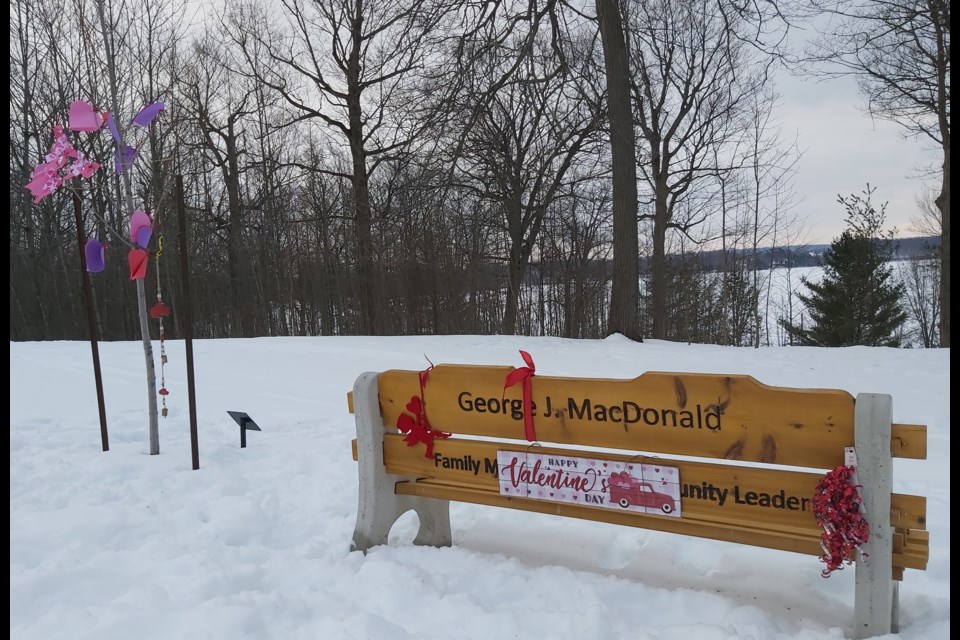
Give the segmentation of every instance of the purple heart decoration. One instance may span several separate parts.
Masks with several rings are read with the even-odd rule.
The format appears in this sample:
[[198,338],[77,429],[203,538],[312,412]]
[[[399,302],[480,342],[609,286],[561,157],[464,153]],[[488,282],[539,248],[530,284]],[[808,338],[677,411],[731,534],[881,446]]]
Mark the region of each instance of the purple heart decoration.
[[136,237],[136,243],[140,246],[145,248],[148,246],[150,239],[152,235],[152,226],[145,226],[140,228],[137,232]]
[[130,226],[130,236],[132,241],[144,249],[149,242],[152,232],[152,221],[145,211],[141,210],[137,210],[131,215]]
[[131,124],[141,127],[145,127],[149,125],[164,108],[164,103],[160,102],[154,102],[144,107],[133,120]]
[[124,170],[132,166],[137,156],[137,149],[126,145],[123,145],[115,150],[115,170],[117,174],[122,174]]
[[86,271],[93,273],[98,273],[103,271],[105,267],[105,246],[96,239],[90,238],[85,245],[85,251]]
[[118,129],[115,120],[111,114],[107,113],[106,116],[106,122],[108,129],[115,141],[118,145],[122,145],[122,140]]

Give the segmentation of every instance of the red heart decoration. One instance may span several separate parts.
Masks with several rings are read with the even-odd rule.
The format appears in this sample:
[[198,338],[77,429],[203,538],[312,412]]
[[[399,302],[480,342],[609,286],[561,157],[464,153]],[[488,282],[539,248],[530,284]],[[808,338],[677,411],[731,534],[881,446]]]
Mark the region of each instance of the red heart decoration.
[[148,254],[144,251],[140,249],[131,249],[128,255],[128,259],[130,274],[130,280],[145,279],[146,275],[148,260]]
[[407,411],[414,414],[418,415],[422,413],[422,407],[420,399],[418,396],[413,396],[410,401],[406,406]]
[[169,316],[171,313],[170,307],[161,302],[156,302],[151,308],[147,314],[152,318],[157,319],[163,317]]

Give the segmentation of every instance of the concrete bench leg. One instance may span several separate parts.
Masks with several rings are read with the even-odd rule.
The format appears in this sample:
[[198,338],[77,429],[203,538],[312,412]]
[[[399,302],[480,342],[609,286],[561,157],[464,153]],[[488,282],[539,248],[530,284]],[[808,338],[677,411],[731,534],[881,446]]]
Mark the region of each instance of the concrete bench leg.
[[414,479],[385,473],[383,451],[384,426],[379,407],[377,373],[368,372],[361,375],[355,383],[353,392],[357,437],[359,485],[359,497],[358,512],[351,550],[366,551],[374,546],[386,544],[390,530],[399,517],[409,510],[414,510],[417,514],[420,524],[418,533],[414,540],[416,545],[450,546],[452,542],[449,514],[449,501],[408,496],[396,495],[394,489],[396,483]]
[[890,521],[892,482],[891,435],[892,413],[892,396],[884,394],[857,394],[855,409],[855,443],[857,459],[857,474],[863,500],[864,516],[869,526],[869,539],[861,549],[867,557],[858,557],[855,564],[856,577],[855,592],[855,617],[854,638],[860,639],[889,634],[898,628],[898,591],[892,573],[893,531]]

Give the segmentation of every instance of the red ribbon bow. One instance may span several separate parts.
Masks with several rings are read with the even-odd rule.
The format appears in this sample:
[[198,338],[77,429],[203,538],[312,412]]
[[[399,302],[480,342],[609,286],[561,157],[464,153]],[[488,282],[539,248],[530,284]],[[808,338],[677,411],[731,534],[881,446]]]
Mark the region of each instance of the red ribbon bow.
[[436,431],[431,428],[426,416],[424,395],[425,387],[430,370],[435,366],[427,359],[431,366],[420,372],[419,377],[420,396],[412,396],[411,401],[406,405],[406,409],[414,415],[401,414],[398,418],[396,426],[400,432],[406,434],[404,440],[408,446],[414,446],[418,443],[424,443],[426,447],[425,458],[434,459],[434,438],[444,439],[450,437],[450,433]]
[[535,374],[535,366],[532,358],[528,352],[521,350],[519,352],[528,366],[517,368],[510,372],[506,377],[504,387],[504,391],[511,386],[522,381],[523,403],[525,436],[528,441],[535,442],[536,438],[534,427],[532,411],[532,394],[531,379]]
[[434,438],[448,438],[451,434],[433,430],[430,426],[423,409],[423,404],[418,396],[412,396],[411,400],[405,407],[413,416],[404,413],[399,416],[396,425],[400,432],[406,434],[404,440],[408,446],[414,446],[418,443],[423,443],[426,447],[425,458],[434,459]]

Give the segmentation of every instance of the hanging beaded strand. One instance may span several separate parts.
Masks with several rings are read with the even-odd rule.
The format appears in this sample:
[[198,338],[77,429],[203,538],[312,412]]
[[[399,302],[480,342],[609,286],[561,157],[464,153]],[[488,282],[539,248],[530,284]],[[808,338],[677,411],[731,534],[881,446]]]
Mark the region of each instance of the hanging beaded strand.
[[[161,413],[163,417],[167,417],[168,413],[168,409],[166,405],[166,397],[169,393],[165,386],[164,366],[167,361],[167,356],[165,350],[165,334],[164,330],[163,315],[158,318],[159,324],[160,356],[161,366],[161,386],[159,393],[162,397],[162,408]],[[162,299],[159,261],[163,251],[163,236],[158,237],[158,250],[156,254],[157,268],[156,267],[157,281],[157,303],[163,304]]]
[[167,362],[167,356],[165,350],[165,333],[163,317],[170,315],[170,309],[162,302],[162,294],[160,272],[160,258],[163,252],[163,235],[158,236],[158,249],[155,255],[156,260],[157,290],[157,302],[150,311],[150,315],[158,319],[159,327],[161,375],[159,394],[161,397],[161,415],[166,418],[168,414],[168,409],[166,403],[166,399],[169,392],[165,386],[165,375],[164,366]]

